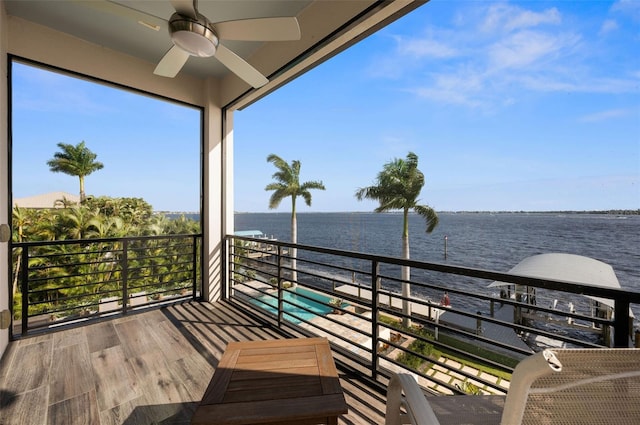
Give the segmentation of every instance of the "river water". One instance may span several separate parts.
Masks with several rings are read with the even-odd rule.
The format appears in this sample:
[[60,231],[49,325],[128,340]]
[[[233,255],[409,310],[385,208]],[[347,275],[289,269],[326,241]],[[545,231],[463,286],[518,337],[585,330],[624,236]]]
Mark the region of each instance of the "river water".
[[[439,213],[440,223],[430,235],[426,233],[424,220],[416,215],[409,216],[411,259],[484,269],[505,273],[526,257],[542,253],[559,252],[586,256],[605,262],[613,267],[622,288],[640,292],[640,216],[623,216],[596,214],[508,213]],[[378,213],[298,213],[298,243],[396,257],[402,257],[402,215],[397,213],[379,214]],[[281,241],[290,241],[290,213],[236,213],[235,218],[235,230],[258,230]],[[448,276],[444,286],[461,288],[452,276]],[[636,319],[640,316],[639,306],[633,306]],[[447,254],[445,259],[445,236],[446,238]]]

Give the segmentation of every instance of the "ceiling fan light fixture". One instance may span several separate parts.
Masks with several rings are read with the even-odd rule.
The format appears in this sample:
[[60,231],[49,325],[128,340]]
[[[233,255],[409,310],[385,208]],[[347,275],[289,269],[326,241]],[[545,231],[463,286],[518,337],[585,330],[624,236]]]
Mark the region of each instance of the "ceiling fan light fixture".
[[214,55],[219,42],[218,37],[210,26],[208,21],[204,16],[199,15],[197,20],[180,15],[176,13],[171,18],[169,24],[169,31],[174,44],[186,52],[193,56],[202,57],[210,57]]

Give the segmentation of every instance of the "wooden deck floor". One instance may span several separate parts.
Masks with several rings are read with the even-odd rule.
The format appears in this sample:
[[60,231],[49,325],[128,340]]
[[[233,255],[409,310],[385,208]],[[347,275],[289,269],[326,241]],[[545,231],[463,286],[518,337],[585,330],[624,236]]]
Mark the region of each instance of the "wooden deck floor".
[[[22,339],[11,343],[0,363],[0,425],[76,424],[101,425],[188,424],[228,342],[237,341],[284,338],[277,330],[246,315],[241,309],[224,302],[213,304],[193,302],[152,310],[89,325]],[[349,413],[340,419],[339,424],[384,424],[385,397],[367,385],[358,375],[339,368],[341,382],[349,407]]]

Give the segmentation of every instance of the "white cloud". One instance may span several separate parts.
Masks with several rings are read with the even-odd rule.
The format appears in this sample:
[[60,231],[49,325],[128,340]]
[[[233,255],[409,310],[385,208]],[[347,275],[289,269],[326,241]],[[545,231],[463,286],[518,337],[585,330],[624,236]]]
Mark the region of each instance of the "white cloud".
[[602,35],[612,32],[618,29],[618,25],[616,21],[612,19],[608,19],[603,22],[603,23],[600,29],[599,34]]
[[560,24],[561,22],[560,14],[556,8],[552,8],[540,13],[528,11],[520,11],[508,21],[505,25],[505,29],[510,30],[515,30],[534,27],[545,24]]
[[483,91],[485,83],[484,78],[481,73],[470,69],[465,69],[456,74],[432,74],[433,84],[412,89],[411,91],[422,98],[426,98],[444,103],[462,105],[474,108],[478,107],[482,107],[484,103],[479,98],[479,94]]
[[470,96],[469,93],[462,92],[458,89],[449,89],[438,87],[418,87],[411,91],[420,97],[436,101],[442,103],[454,104],[466,106],[474,108],[482,107],[484,104],[474,96]]
[[556,35],[545,33],[530,31],[521,31],[501,40],[492,46],[488,47],[491,66],[497,68],[518,68],[529,67],[539,61],[547,61],[559,55],[559,53],[568,51],[579,42],[579,37],[571,35]]
[[630,110],[620,109],[613,109],[611,110],[602,111],[592,114],[586,115],[580,118],[579,121],[584,122],[599,122],[626,116],[630,115],[634,112]]
[[380,77],[394,79],[400,78],[406,75],[408,71],[420,68],[421,63],[432,60],[439,60],[451,58],[459,56],[459,52],[446,41],[447,37],[443,32],[431,31],[430,34],[422,37],[407,37],[399,35],[395,35],[390,37],[395,43],[395,49],[380,55],[374,61],[368,68],[368,75],[375,77]]
[[619,94],[625,94],[638,91],[638,81],[628,80],[620,78],[599,78],[587,75],[582,76],[574,75],[567,75],[561,76],[557,74],[549,75],[539,74],[535,75],[522,75],[517,78],[522,87],[532,90],[542,92],[563,92],[586,93]]
[[618,12],[629,16],[636,21],[640,21],[640,2],[636,0],[619,0],[614,3],[610,10],[613,12]]
[[456,50],[442,42],[430,39],[403,39],[398,36],[398,53],[402,55],[406,55],[418,58],[426,57],[435,58],[448,58],[456,55]]
[[505,4],[497,4],[489,7],[485,19],[480,25],[481,30],[485,32],[508,32],[535,27],[546,24],[556,25],[561,23],[561,16],[558,10],[555,8],[548,9],[542,12],[536,12]]
[[[532,2],[530,9],[503,3],[486,7],[480,2],[454,13],[453,20],[457,28],[429,26],[422,31],[423,37],[395,36],[396,48],[385,57],[383,62],[377,64],[379,70],[391,70],[385,78],[402,77],[408,82],[405,91],[438,103],[460,105],[489,112],[518,103],[531,92],[628,93],[639,92],[640,78],[633,75],[634,69],[613,68],[609,65],[620,56],[610,49],[603,48],[602,40],[595,38],[596,31],[613,31],[620,23],[612,19],[595,23],[601,27],[574,26],[583,23],[574,17],[564,18],[557,7],[536,11]],[[630,8],[626,2],[621,2],[618,8]]]

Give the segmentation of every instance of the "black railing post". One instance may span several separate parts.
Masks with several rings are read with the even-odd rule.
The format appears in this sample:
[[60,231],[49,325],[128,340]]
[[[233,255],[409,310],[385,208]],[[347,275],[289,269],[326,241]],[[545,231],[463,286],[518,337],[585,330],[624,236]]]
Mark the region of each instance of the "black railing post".
[[378,293],[380,281],[379,274],[379,262],[373,259],[372,264],[371,280],[372,296],[371,304],[372,312],[371,318],[372,322],[372,356],[371,373],[373,380],[377,379],[378,365],[378,361],[379,359],[377,350],[379,334],[378,323],[378,310],[379,306],[378,299]]
[[[195,302],[197,290],[197,236],[192,236],[192,272],[193,277],[192,281],[192,298]],[[222,261],[226,261],[226,245],[227,241],[223,239],[222,248]],[[224,278],[224,276],[222,276],[221,282],[223,282],[222,286],[223,288],[226,286]],[[222,269],[224,270],[224,266]],[[223,296],[224,298],[224,291]]]
[[122,287],[122,307],[123,315],[127,313],[128,284],[128,240],[124,239],[122,242],[122,256],[121,263],[122,271],[121,269]]
[[277,281],[278,307],[277,311],[278,317],[278,327],[282,327],[283,317],[284,302],[283,301],[283,281],[282,268],[283,259],[282,246],[278,245],[277,254]]
[[28,250],[28,246],[23,246],[22,249],[21,261],[21,265],[22,275],[20,281],[21,285],[22,307],[22,323],[21,336],[27,335],[28,331],[28,326],[29,296],[29,269],[28,256],[29,258]]
[[221,295],[222,299],[230,299],[236,294],[235,290],[236,280],[236,261],[240,261],[236,257],[236,252],[240,253],[243,251],[237,248],[237,245],[243,243],[234,238],[228,240],[226,247],[226,257],[222,257],[222,264],[227,266],[222,268],[227,274],[222,277],[222,282],[228,282],[227,284],[223,285],[222,290],[223,291]]
[[631,334],[629,310],[630,306],[629,301],[621,298],[616,298],[614,301],[614,309],[615,313],[614,320],[614,347],[624,348],[629,347],[630,336]]

